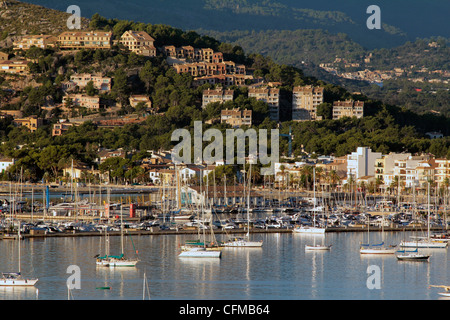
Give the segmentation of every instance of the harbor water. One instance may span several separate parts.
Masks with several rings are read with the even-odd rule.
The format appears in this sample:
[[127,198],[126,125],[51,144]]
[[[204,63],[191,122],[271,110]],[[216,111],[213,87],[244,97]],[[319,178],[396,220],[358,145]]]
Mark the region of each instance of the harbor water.
[[[144,298],[154,300],[354,300],[437,300],[442,289],[428,287],[432,285],[450,285],[448,266],[448,249],[419,249],[432,254],[428,262],[401,262],[393,255],[360,255],[359,244],[368,242],[368,232],[340,232],[321,235],[309,235],[290,233],[268,233],[250,234],[251,240],[264,240],[262,248],[224,248],[220,259],[179,258],[180,246],[186,240],[195,239],[197,235],[143,235],[124,238],[125,255],[133,257],[136,249],[140,260],[136,267],[116,268],[96,267],[94,256],[105,253],[105,240],[103,236],[84,237],[55,237],[0,241],[0,272],[14,272],[20,270],[24,277],[36,277],[40,279],[34,288],[0,287],[0,300],[140,300]],[[396,244],[414,234],[409,232],[384,232],[384,240],[387,245]],[[323,243],[333,245],[329,251],[305,251],[305,244]],[[69,266],[79,267],[79,288],[68,290],[67,283],[73,280],[75,274]],[[119,254],[121,245],[119,236],[110,237],[110,254]],[[378,243],[383,240],[381,232],[370,232],[370,243]],[[226,240],[227,234],[216,235],[217,240]],[[18,258],[18,245],[22,254]]]

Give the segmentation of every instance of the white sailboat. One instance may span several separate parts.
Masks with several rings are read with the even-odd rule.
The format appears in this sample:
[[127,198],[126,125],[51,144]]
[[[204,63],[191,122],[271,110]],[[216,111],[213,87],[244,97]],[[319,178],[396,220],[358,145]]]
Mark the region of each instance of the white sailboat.
[[427,237],[419,238],[418,236],[415,240],[409,241],[402,241],[399,245],[403,247],[424,248],[447,248],[448,244],[446,241],[440,241],[436,239],[434,240],[430,238],[430,183],[428,183],[428,204],[427,233]]
[[21,235],[20,228],[21,230],[20,222],[19,220],[18,233],[18,259],[19,271],[17,272],[8,272],[2,273],[2,277],[0,279],[0,286],[33,286],[38,282],[38,278],[30,278],[32,279],[22,277],[20,267],[21,269],[21,265],[20,258],[21,254],[20,249]]
[[[207,246],[206,244],[205,229],[203,228],[202,236],[202,240],[196,241],[186,241],[185,245],[181,246],[181,252],[178,256],[182,258],[221,258],[221,250],[216,246]],[[201,202],[201,218],[204,222],[204,210],[203,206],[204,202],[203,203],[204,196]],[[200,176],[200,191],[201,189],[201,178]],[[211,227],[211,233],[212,231],[212,225]]]
[[332,245],[318,244],[314,244],[312,245],[305,245],[305,250],[308,251],[315,250],[322,251],[331,250]]
[[[395,254],[396,252],[396,248],[391,246],[387,247],[385,246],[384,241],[380,243],[378,244],[370,244],[370,222],[368,217],[367,225],[368,223],[367,229],[368,227],[368,243],[366,244],[361,244],[360,249],[360,253],[363,254]],[[382,230],[383,240],[384,240],[384,216],[383,214],[382,226]]]
[[262,247],[263,243],[263,241],[262,240],[258,241],[252,241],[251,242],[249,233],[250,225],[250,219],[249,215],[250,209],[250,201],[251,179],[251,166],[252,162],[250,159],[250,165],[248,178],[249,180],[249,184],[247,200],[247,232],[245,237],[235,237],[223,243],[222,242],[222,246],[227,247]]
[[138,258],[133,259],[125,258],[124,253],[123,229],[122,205],[121,208],[121,254],[117,256],[109,254],[109,237],[105,229],[106,245],[106,252],[105,256],[100,257],[96,257],[96,266],[113,267],[111,268],[118,267],[135,267],[139,260]]
[[315,178],[315,168],[313,168],[313,182],[314,196],[313,201],[314,199],[313,218],[313,225],[311,226],[306,226],[302,225],[298,226],[293,229],[293,232],[297,233],[318,234],[325,234],[326,229],[327,228],[323,227],[316,226],[316,211],[317,213],[316,203]]

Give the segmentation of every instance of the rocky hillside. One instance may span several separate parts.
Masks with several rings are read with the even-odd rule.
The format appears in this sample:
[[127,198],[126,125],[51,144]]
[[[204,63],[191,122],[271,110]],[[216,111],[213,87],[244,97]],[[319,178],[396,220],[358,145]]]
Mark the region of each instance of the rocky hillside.
[[[70,14],[56,10],[50,9],[37,5],[21,2],[14,0],[0,0],[0,47],[9,46],[16,37],[27,34],[54,34],[56,35],[67,29],[66,23]],[[88,26],[88,19],[82,17],[82,29]]]

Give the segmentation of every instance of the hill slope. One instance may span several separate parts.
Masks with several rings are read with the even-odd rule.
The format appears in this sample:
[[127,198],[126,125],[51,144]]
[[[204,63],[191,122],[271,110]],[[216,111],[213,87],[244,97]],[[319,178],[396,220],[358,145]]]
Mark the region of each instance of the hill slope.
[[[346,32],[351,39],[368,48],[397,46],[408,40],[414,40],[418,37],[428,37],[437,36],[450,37],[447,14],[450,10],[450,3],[439,0],[422,1],[418,0],[378,0],[376,4],[381,7],[382,30],[367,30],[366,21],[369,16],[366,12],[367,7],[373,3],[367,0],[318,0],[314,1],[298,0],[155,0],[151,1],[137,0],[122,1],[78,0],[77,4],[81,9],[82,16],[90,17],[97,12],[107,18],[115,18],[155,24],[165,24],[184,29],[192,30],[203,29],[223,32],[234,30],[278,30],[323,29],[333,33]],[[64,11],[74,1],[66,0],[26,0],[29,2]]]
[[[50,9],[40,6],[14,0],[9,0],[0,5],[0,34],[5,33],[4,38],[7,34],[11,36],[25,34],[52,34],[56,35],[67,29],[66,23],[70,14],[58,10]],[[83,18],[82,21],[82,26],[86,27],[89,19]]]

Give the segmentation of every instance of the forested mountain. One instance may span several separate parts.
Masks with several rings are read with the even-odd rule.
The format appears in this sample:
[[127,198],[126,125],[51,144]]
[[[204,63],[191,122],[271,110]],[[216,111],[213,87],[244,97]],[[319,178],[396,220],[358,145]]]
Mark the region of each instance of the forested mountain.
[[[166,24],[186,30],[194,30],[201,29],[218,31],[247,30],[252,31],[279,30],[318,29],[327,30],[332,33],[347,33],[351,39],[368,48],[392,47],[402,44],[407,40],[413,41],[418,37],[450,37],[447,14],[450,10],[450,2],[435,0],[425,1],[417,0],[379,0],[376,4],[381,8],[382,30],[367,30],[366,21],[369,16],[366,11],[373,1],[365,0],[318,0],[314,1],[298,0],[134,0],[125,1],[79,0],[75,3],[80,7],[82,16],[89,17],[98,12],[106,18],[115,18],[155,24]],[[64,11],[75,2],[68,0],[26,0],[29,2]]]
[[[381,0],[376,2],[381,10],[382,30],[369,30],[366,26],[366,21],[369,16],[366,12],[367,7],[373,3],[367,0],[318,0],[314,1],[296,0],[158,0],[149,1],[139,0],[123,1],[77,0],[82,16],[89,18],[99,11],[103,17],[154,24],[165,24],[185,30],[193,30],[221,41],[242,47],[247,53],[257,52],[272,58],[275,62],[300,67],[304,73],[345,87],[349,90],[361,92],[375,99],[382,99],[389,103],[401,105],[420,113],[432,111],[449,116],[450,87],[448,83],[450,71],[448,63],[450,31],[447,14],[450,10],[450,2],[435,0],[428,1],[414,0]],[[342,64],[334,66],[339,73],[354,72],[367,70],[378,72],[409,68],[407,72],[386,79],[383,88],[365,81],[352,80],[321,70],[320,64],[333,63],[337,57],[350,65],[358,63],[359,67],[344,68]],[[26,0],[30,2],[64,11],[73,2],[68,0]],[[434,41],[441,43],[440,47],[429,47],[428,43]],[[372,54],[371,62],[367,66],[363,59]],[[423,68],[428,68],[428,73],[417,73]]]
[[[369,146],[374,151],[386,153],[407,151],[414,153],[429,152],[438,157],[450,157],[450,119],[442,115],[430,114],[419,115],[399,105],[393,105],[327,82],[323,77],[311,77],[305,74],[306,64],[303,69],[290,64],[278,63],[268,56],[243,50],[240,46],[222,42],[211,37],[165,25],[135,22],[129,20],[109,19],[95,13],[89,20],[89,28],[110,30],[117,37],[127,30],[143,30],[156,39],[156,46],[168,44],[210,48],[223,52],[225,58],[245,64],[247,69],[268,82],[278,82],[285,101],[283,109],[289,109],[293,86],[312,85],[324,87],[324,108],[320,111],[326,118],[321,121],[292,122],[285,118],[280,125],[269,120],[267,104],[248,97],[247,87],[232,87],[235,91],[234,101],[227,105],[211,104],[205,109],[201,108],[202,90],[213,87],[209,83],[199,87],[192,86],[193,77],[189,74],[178,74],[161,53],[154,57],[139,56],[119,46],[114,46],[110,49],[82,50],[61,53],[58,48],[42,49],[35,48],[26,52],[15,52],[17,56],[32,57],[34,61],[29,64],[35,83],[20,90],[6,90],[14,79],[0,78],[0,92],[6,96],[1,106],[5,109],[21,110],[25,116],[34,115],[47,118],[47,124],[30,133],[27,128],[14,126],[11,117],[0,118],[0,154],[18,159],[11,172],[23,166],[27,172],[27,179],[37,180],[47,176],[55,179],[60,171],[73,158],[94,167],[98,148],[122,149],[143,158],[147,150],[172,149],[171,133],[178,128],[193,130],[193,121],[203,121],[204,129],[215,127],[223,132],[231,127],[226,124],[205,124],[210,120],[219,117],[222,107],[251,109],[255,115],[254,129],[268,129],[280,127],[282,133],[288,133],[290,127],[294,136],[293,147],[295,157],[303,156],[302,152],[340,156],[353,152],[357,146]],[[61,103],[63,94],[60,83],[69,80],[71,73],[101,73],[114,79],[111,91],[100,95],[107,101],[121,102],[116,117],[140,112],[128,103],[131,94],[142,94],[149,96],[158,113],[146,116],[142,122],[109,128],[97,125],[91,121],[85,121],[82,125],[73,127],[61,136],[52,137],[52,124],[64,119],[57,107],[51,110],[42,107],[49,101]],[[360,119],[348,117],[332,121],[324,109],[328,108],[334,100],[356,99],[365,101],[365,116]],[[101,167],[119,178],[136,177],[137,161],[129,160],[125,163],[111,164],[111,168]],[[439,139],[431,139],[425,134],[429,131],[439,131],[446,136]],[[280,139],[280,153],[287,156],[288,146],[287,139]],[[346,35],[333,36],[332,45],[338,47],[341,42],[345,43]],[[301,35],[319,42],[328,35],[321,30],[323,37],[314,38],[315,34],[306,32]],[[360,50],[361,46],[353,45],[348,50]],[[99,112],[109,113],[109,106]]]

